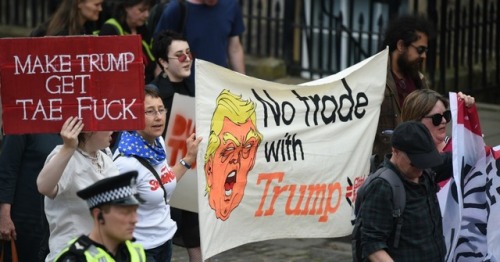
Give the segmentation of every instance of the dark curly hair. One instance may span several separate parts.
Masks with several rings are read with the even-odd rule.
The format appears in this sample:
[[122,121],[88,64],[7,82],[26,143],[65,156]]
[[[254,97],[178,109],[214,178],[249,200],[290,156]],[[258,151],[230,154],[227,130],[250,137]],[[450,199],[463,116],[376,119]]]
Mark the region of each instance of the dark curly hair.
[[420,32],[428,36],[429,40],[435,36],[434,25],[425,17],[421,15],[412,15],[410,16],[402,16],[397,18],[390,23],[386,31],[384,39],[380,48],[382,51],[387,46],[389,46],[389,52],[394,51],[397,47],[397,43],[399,40],[403,40],[405,46],[408,46],[412,43],[418,40],[417,32]]
[[163,66],[162,65],[159,60],[162,59],[168,63],[168,59],[167,57],[169,48],[172,42],[172,41],[176,40],[183,41],[187,41],[182,35],[174,31],[170,30],[164,30],[157,34],[154,38],[152,47],[152,51],[156,61],[162,70],[164,70]]

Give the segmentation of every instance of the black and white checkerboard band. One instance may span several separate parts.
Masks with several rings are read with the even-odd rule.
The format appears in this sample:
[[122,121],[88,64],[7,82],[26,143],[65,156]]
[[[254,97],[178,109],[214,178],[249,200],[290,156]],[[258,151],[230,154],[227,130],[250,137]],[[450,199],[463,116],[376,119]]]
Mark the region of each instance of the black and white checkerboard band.
[[101,204],[109,202],[116,200],[134,195],[137,192],[130,186],[125,186],[123,187],[104,192],[87,199],[87,202],[89,206],[89,208],[92,208]]

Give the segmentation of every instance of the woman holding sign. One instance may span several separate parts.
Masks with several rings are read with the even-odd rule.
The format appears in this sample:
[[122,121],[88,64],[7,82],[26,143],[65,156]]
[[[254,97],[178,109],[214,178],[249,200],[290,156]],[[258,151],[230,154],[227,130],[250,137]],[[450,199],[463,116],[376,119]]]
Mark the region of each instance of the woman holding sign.
[[[153,52],[157,63],[161,69],[161,73],[151,83],[158,87],[160,95],[167,110],[166,127],[162,137],[164,137],[169,124],[170,114],[172,107],[173,99],[175,94],[179,94],[194,97],[195,95],[195,88],[189,80],[193,61],[193,57],[189,45],[182,35],[172,31],[168,30],[159,33],[155,38],[153,45]],[[201,254],[198,214],[196,213],[171,207],[172,219],[176,221],[178,229],[173,239],[173,243],[186,248],[191,262],[197,262],[202,261]]]
[[37,179],[38,191],[45,196],[45,211],[50,230],[49,244],[50,252],[45,261],[53,261],[56,256],[72,239],[89,232],[92,227],[92,220],[89,216],[87,203],[77,196],[76,192],[88,186],[101,179],[119,174],[109,155],[102,150],[109,148],[112,131],[81,132],[84,126],[82,120],[75,117],[70,117],[64,123],[60,133],[64,144],[56,147],[49,155]]
[[[447,125],[451,120],[451,112],[448,107],[449,105],[448,99],[436,91],[429,89],[424,89],[411,92],[404,100],[401,113],[401,118],[403,122],[414,120],[422,122],[430,132],[432,136],[438,152],[452,152],[452,148],[451,137],[447,135]],[[458,91],[459,99],[464,100],[466,107],[470,107],[475,104],[475,98]],[[439,181],[439,185],[442,187],[449,181],[449,177],[447,175],[445,180]]]
[[[438,152],[451,152],[451,138],[447,134],[447,125],[451,120],[451,113],[448,108],[449,104],[447,99],[436,91],[429,89],[424,90],[417,90],[409,94],[404,101],[402,109],[401,116],[403,122],[413,120],[422,122],[430,132],[432,136]],[[466,107],[471,107],[475,102],[475,98],[458,91],[459,99],[464,100]]]
[[134,170],[138,170],[137,191],[146,202],[138,206],[138,221],[134,233],[137,242],[141,243],[145,249],[147,262],[170,262],[172,254],[172,239],[177,228],[176,224],[171,218],[169,201],[178,182],[195,161],[201,137],[197,139],[193,133],[186,141],[187,154],[174,166],[170,167],[167,162],[164,138],[161,135],[165,127],[166,110],[156,88],[148,85],[145,90],[145,130],[123,132],[118,145],[118,149],[115,153],[115,164],[122,173]]
[[[464,254],[473,253],[479,257],[483,257],[488,249],[485,244],[487,239],[486,231],[480,229],[487,224],[488,216],[485,209],[488,205],[485,189],[487,180],[484,173],[478,172],[473,175],[467,174],[467,167],[462,167],[461,176],[461,181],[450,182],[451,175],[436,169],[435,178],[441,188],[438,194],[442,211],[443,227],[445,239],[447,243],[447,252],[452,258],[454,255],[448,253],[458,250]],[[453,151],[452,144],[452,140],[447,131],[448,124],[452,119],[452,113],[448,107],[449,105],[448,99],[443,96],[439,93],[430,89],[414,91],[407,96],[404,101],[401,113],[401,117],[403,121],[415,120],[423,123],[430,132],[438,152],[448,152],[450,155]],[[466,111],[474,109],[475,104],[475,98],[458,91],[457,96],[458,100],[464,102],[466,108],[464,112],[467,118]],[[458,196],[463,198],[463,202],[468,204],[458,208],[458,203],[456,197],[456,189],[453,187],[461,187],[462,193]],[[461,225],[468,225],[466,230],[463,230],[457,233],[456,221],[461,221]],[[442,201],[454,194],[451,192],[455,192],[455,201]],[[467,147],[467,145],[460,144],[457,151],[460,156],[460,151]],[[458,237],[456,246],[450,246],[454,241],[451,240]],[[460,214],[459,220],[454,218]],[[458,107],[458,111],[463,110]]]

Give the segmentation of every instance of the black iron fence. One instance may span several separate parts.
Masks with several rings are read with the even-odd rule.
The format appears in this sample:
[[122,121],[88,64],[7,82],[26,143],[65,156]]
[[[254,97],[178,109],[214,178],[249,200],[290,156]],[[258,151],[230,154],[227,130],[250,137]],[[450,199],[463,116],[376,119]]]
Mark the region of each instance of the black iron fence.
[[[378,51],[381,31],[383,23],[387,21],[389,16],[387,5],[379,3],[381,1],[348,1],[349,5],[346,13],[345,8],[340,5],[340,1],[318,1],[246,0],[241,2],[246,21],[247,29],[243,37],[246,53],[263,57],[272,56],[285,59],[289,72],[314,78],[332,74],[368,57]],[[375,6],[378,6],[379,11],[375,13]],[[356,2],[363,3],[359,6]]]
[[[382,34],[391,17],[401,13],[425,13],[437,26],[437,38],[430,42],[426,73],[435,89],[441,92],[462,90],[475,95],[485,94],[483,97],[496,100],[490,102],[500,103],[500,35],[500,5],[498,0],[416,0],[412,1],[388,0],[354,0],[346,1],[324,0],[240,0],[247,29],[242,38],[246,54],[263,57],[273,57],[284,60],[289,74],[295,75],[311,79],[333,74],[370,56],[379,51]],[[58,0],[0,0],[0,25],[12,25],[28,27],[34,27],[47,19],[47,15]]]
[[47,19],[47,15],[53,10],[54,6],[57,2],[57,0],[0,0],[0,25],[7,25],[27,27],[32,28],[36,26]]
[[[498,92],[500,80],[500,8],[498,0],[490,1],[472,1],[457,1],[457,6],[449,6],[444,2],[441,7],[443,11],[435,18],[439,25],[439,34],[436,48],[439,60],[436,61],[437,71],[438,86],[443,87],[446,83],[445,79],[447,74],[452,74],[451,90],[457,90],[461,87],[470,93],[493,92],[498,98]],[[461,79],[465,80],[465,86],[460,83]],[[467,76],[464,78],[460,78],[461,73]]]
[[460,1],[414,0],[412,6],[401,5],[401,1],[393,1],[353,0],[349,1],[319,0],[289,1],[281,0],[240,0],[246,20],[247,30],[243,37],[246,53],[266,57],[270,56],[285,59],[289,73],[311,78],[321,77],[335,73],[368,57],[379,51],[382,34],[390,19],[400,13],[424,13],[436,24],[437,36],[430,44],[429,53],[425,70],[433,87],[441,92],[450,91],[463,91],[475,95],[480,95],[491,102],[500,103],[500,9],[498,0],[476,0]]

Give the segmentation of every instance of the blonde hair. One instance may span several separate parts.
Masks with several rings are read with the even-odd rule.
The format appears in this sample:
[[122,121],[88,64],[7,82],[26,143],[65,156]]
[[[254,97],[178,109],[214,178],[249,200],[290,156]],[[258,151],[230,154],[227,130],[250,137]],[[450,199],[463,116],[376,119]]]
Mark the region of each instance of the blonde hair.
[[[243,100],[241,97],[234,94],[227,90],[223,90],[216,99],[217,104],[212,117],[210,132],[207,150],[205,156],[205,163],[214,155],[216,150],[220,145],[221,142],[219,136],[223,126],[223,122],[224,118],[228,118],[231,121],[237,124],[244,124],[249,118],[256,127],[256,115],[255,111],[256,107],[255,103],[250,100]],[[263,137],[261,133],[256,129],[252,134],[261,142]]]

